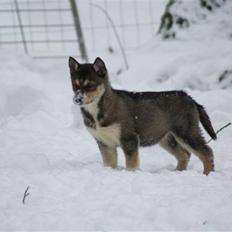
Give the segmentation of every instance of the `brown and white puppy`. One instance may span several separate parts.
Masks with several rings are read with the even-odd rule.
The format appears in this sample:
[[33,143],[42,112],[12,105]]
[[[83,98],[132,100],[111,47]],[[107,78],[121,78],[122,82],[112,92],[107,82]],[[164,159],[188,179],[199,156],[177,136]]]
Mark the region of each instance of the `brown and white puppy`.
[[109,166],[113,168],[117,168],[117,147],[120,146],[124,150],[126,161],[126,168],[133,171],[139,167],[138,146],[149,146],[158,143],[170,153],[176,157],[177,161],[177,165],[176,169],[181,171],[186,169],[190,158],[190,153],[193,153],[199,157],[203,164],[204,168],[204,174],[208,175],[214,168],[213,152],[206,142],[202,135],[199,125],[199,121],[211,137],[216,140],[216,135],[210,121],[209,117],[204,108],[183,91],[151,92],[131,92],[113,89],[110,84],[105,64],[98,56],[93,64],[79,64],[74,58],[69,57],[69,65],[74,96],[74,102],[80,106],[86,128],[95,139],[98,145],[102,155],[104,165]]

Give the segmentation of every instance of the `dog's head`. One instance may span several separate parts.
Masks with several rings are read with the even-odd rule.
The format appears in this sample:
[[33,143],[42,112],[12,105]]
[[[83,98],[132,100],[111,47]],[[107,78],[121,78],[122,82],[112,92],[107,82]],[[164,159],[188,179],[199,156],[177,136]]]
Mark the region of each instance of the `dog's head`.
[[69,66],[72,84],[72,87],[75,95],[74,96],[74,103],[81,105],[89,104],[93,102],[104,94],[105,89],[105,85],[107,78],[107,71],[104,63],[101,58],[97,57],[94,62],[93,64],[79,64],[74,58],[70,57],[69,60]]

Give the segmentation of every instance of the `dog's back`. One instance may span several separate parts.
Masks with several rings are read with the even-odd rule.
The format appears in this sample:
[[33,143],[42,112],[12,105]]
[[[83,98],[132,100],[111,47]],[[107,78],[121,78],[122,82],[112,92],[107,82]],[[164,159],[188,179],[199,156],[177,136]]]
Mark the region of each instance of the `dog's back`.
[[[182,128],[184,130],[193,126],[197,126],[199,117],[198,111],[195,102],[185,92],[181,91],[153,92],[129,92],[125,91],[115,90],[115,92],[124,103],[124,109],[120,109],[123,111],[130,111],[123,116],[124,120],[129,121],[133,121],[134,128],[136,132],[139,136],[141,146],[145,146],[154,144],[160,141],[160,140],[167,132]],[[126,116],[131,118],[125,119]]]

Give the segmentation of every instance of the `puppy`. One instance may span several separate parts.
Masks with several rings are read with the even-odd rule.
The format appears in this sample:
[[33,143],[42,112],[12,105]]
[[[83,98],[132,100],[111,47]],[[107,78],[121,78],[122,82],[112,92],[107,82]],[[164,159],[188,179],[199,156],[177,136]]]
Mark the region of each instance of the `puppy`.
[[199,121],[212,139],[216,140],[216,134],[212,126],[209,118],[203,106],[199,104],[183,91],[149,92],[131,92],[120,90],[116,90],[111,87],[106,67],[102,59],[98,57],[93,63],[80,64],[74,58],[69,57],[69,66],[74,97],[74,102],[80,106],[85,126],[90,133],[96,140],[102,156],[104,165],[109,166],[113,168],[117,168],[117,147],[120,146],[124,152],[126,161],[126,168],[129,170],[136,170],[139,166],[139,159],[138,150],[139,146],[150,146],[158,143],[178,160],[176,170],[186,170],[190,157],[191,152],[197,155],[202,162],[204,169],[203,173],[207,175],[214,170],[214,162],[212,149],[207,144],[203,137],[199,125]]

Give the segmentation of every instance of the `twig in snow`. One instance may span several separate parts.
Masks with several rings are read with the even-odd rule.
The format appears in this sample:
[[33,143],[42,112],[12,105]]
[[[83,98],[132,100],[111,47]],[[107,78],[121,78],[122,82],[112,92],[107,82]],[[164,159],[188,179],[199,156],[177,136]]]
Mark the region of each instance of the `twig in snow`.
[[[229,123],[228,123],[222,127],[218,130],[216,131],[216,135],[224,129],[232,124],[230,121]],[[211,139],[206,143],[210,143],[212,141],[212,137]]]
[[25,204],[25,200],[26,198],[30,193],[28,191],[30,186],[28,186],[25,191],[24,194],[23,198],[22,203]]

